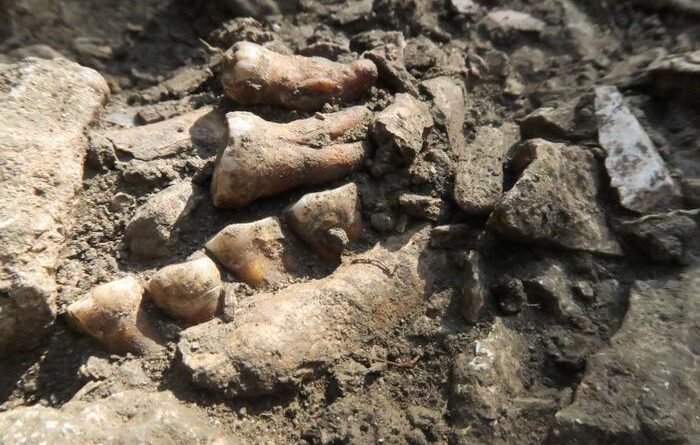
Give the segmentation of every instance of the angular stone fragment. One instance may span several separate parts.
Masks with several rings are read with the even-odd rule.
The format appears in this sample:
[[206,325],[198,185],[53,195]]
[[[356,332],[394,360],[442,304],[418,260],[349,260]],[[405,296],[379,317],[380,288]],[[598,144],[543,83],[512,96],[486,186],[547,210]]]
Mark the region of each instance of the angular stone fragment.
[[621,327],[610,342],[610,347],[588,359],[585,377],[576,390],[574,403],[557,413],[547,443],[573,445],[596,443],[617,444],[697,443],[700,438],[700,423],[697,416],[697,403],[700,398],[700,369],[698,365],[698,334],[700,327],[700,271],[692,268],[679,281],[639,281],[632,287],[628,310]]
[[204,414],[179,401],[169,392],[148,393],[140,390],[128,390],[111,395],[107,398],[90,402],[75,400],[68,402],[59,409],[41,406],[22,407],[0,414],[0,443],[49,444],[69,443],[75,445],[114,444],[131,444],[147,442],[154,445],[179,444],[230,445],[238,442],[220,431]]
[[220,273],[215,263],[204,255],[202,258],[168,266],[158,271],[147,283],[147,290],[156,305],[171,315],[185,320],[191,323],[199,323],[211,319],[218,308],[222,289]]
[[297,387],[301,382],[310,379],[339,358],[355,351],[379,333],[391,330],[421,303],[431,280],[430,251],[425,249],[427,238],[425,232],[419,232],[410,239],[391,239],[336,269],[331,276],[306,283],[295,284],[275,293],[258,294],[250,307],[240,310],[233,322],[226,324],[211,322],[193,327],[183,332],[178,348],[184,365],[190,370],[194,384],[231,397],[256,397]]
[[211,194],[214,205],[218,207],[240,207],[262,197],[272,196],[300,186],[321,184],[340,179],[364,164],[368,154],[368,147],[361,142],[351,143],[365,138],[372,113],[363,106],[356,106],[336,113],[318,114],[314,117],[283,124],[268,122],[251,113],[237,112],[227,114],[229,130],[229,143],[217,161],[211,186]]
[[408,72],[404,62],[404,58],[405,42],[402,34],[399,33],[400,37],[396,42],[387,42],[383,44],[372,48],[363,55],[377,66],[378,73],[378,78],[394,91],[400,93],[408,93],[417,96],[416,80],[414,76]]
[[516,126],[509,124],[505,124],[499,128],[487,127],[477,127],[475,140],[461,149],[457,154],[459,158],[456,169],[454,195],[455,201],[461,209],[470,214],[489,214],[503,193],[503,163],[506,152],[520,137]]
[[289,281],[288,272],[293,269],[296,262],[292,241],[284,232],[278,218],[270,217],[254,222],[229,225],[207,242],[206,249],[226,268],[248,284],[256,286],[279,286]]
[[[692,101],[697,103],[700,92],[700,50],[678,54],[673,54],[666,57],[655,59],[647,68],[646,73],[655,88],[661,91],[662,95],[668,92],[676,92],[682,94],[682,99]],[[700,2],[698,2],[698,12],[700,12]]]
[[566,141],[595,140],[597,136],[597,126],[594,117],[583,117],[577,110],[578,106],[577,102],[563,102],[551,106],[539,108],[527,115],[520,123],[520,131],[523,139],[543,138],[552,141],[561,142]]
[[437,222],[445,219],[449,212],[449,208],[446,202],[439,198],[423,195],[404,193],[399,198],[399,205],[408,215],[425,220]]
[[681,216],[667,215],[640,221],[633,221],[625,223],[620,227],[620,235],[630,246],[643,254],[645,258],[658,262],[683,263],[685,259],[691,237],[697,229],[697,224],[693,219],[687,216]]
[[269,15],[292,14],[296,12],[300,5],[300,0],[257,0],[253,1],[249,0],[225,0],[223,3],[227,6],[232,13],[239,16],[248,16],[258,18],[262,18]]
[[544,22],[526,13],[513,10],[501,9],[492,11],[485,16],[481,21],[481,25],[492,38],[503,40],[517,37],[520,34],[532,34],[537,35],[541,34],[546,26]]
[[476,251],[472,250],[467,255],[465,262],[463,274],[460,281],[461,295],[459,307],[460,312],[467,322],[473,324],[477,322],[485,302],[488,290],[485,283],[485,275],[483,267],[483,261],[480,254]]
[[469,15],[473,15],[477,13],[480,9],[478,4],[472,0],[450,0],[450,4],[455,11],[460,14]]
[[72,222],[71,211],[77,191],[81,189],[86,142],[83,132],[99,111],[109,95],[107,84],[97,72],[63,59],[46,60],[28,59],[18,64],[0,65],[0,239],[0,356],[16,350],[31,348],[37,344],[40,336],[52,324],[56,314],[54,270],[61,246]]
[[345,246],[349,243],[358,239],[362,228],[361,222],[360,203],[356,184],[352,183],[329,191],[307,194],[289,208],[286,214],[286,221],[295,233],[305,242],[312,247],[315,252],[322,257],[331,260],[338,260]]
[[427,130],[434,125],[428,105],[407,94],[397,94],[393,103],[375,116],[374,120],[370,126],[370,134],[378,146],[371,169],[373,174],[380,175],[393,170],[400,166],[410,165],[423,147],[424,135]]
[[585,328],[590,324],[581,308],[574,300],[567,277],[562,267],[554,262],[537,265],[538,270],[528,278],[523,280],[523,285],[529,301],[540,306],[542,310],[552,315],[560,322],[569,322],[578,327]]
[[93,337],[111,352],[118,353],[132,352],[138,354],[147,354],[160,350],[157,333],[141,308],[141,302],[144,290],[139,281],[133,275],[98,286],[92,290],[86,295],[66,308],[66,312],[73,327]]
[[535,139],[526,142],[517,148],[512,164],[520,167],[527,166],[512,189],[505,193],[497,205],[488,222],[489,229],[514,239],[577,250],[581,250],[612,255],[622,255],[621,247],[606,224],[605,216],[596,199],[601,182],[601,173],[593,155],[588,151],[582,148]]
[[240,104],[261,104],[280,105],[291,109],[318,110],[326,103],[342,103],[359,98],[373,85],[377,78],[377,68],[373,62],[367,59],[362,59],[349,64],[343,64],[317,57],[308,57],[279,54],[251,42],[237,42],[225,56],[226,60],[222,77],[222,81],[226,95]]
[[226,127],[222,116],[209,107],[204,107],[198,110],[160,122],[133,128],[109,130],[104,131],[101,135],[106,138],[112,143],[117,156],[124,156],[145,161],[177,155],[183,151],[191,148],[193,144],[216,148],[226,139]]
[[155,194],[144,204],[136,210],[134,216],[126,227],[125,240],[129,246],[131,252],[143,258],[158,258],[170,254],[181,243],[180,234],[186,225],[188,215],[203,201],[204,193],[190,182],[182,182],[171,186]]
[[651,140],[635,117],[623,102],[623,97],[616,87],[605,86],[596,88],[596,96],[595,105],[598,124],[599,141],[607,154],[605,165],[611,180],[611,185],[618,193],[621,205],[630,210],[643,213],[680,206],[681,192]]
[[432,112],[435,124],[445,128],[450,142],[451,147],[454,153],[459,153],[463,148],[465,141],[463,130],[466,109],[465,92],[463,84],[448,76],[442,76],[424,81],[420,84],[421,88],[425,90],[432,99],[433,103]]
[[513,399],[523,393],[523,385],[520,378],[521,360],[525,351],[523,343],[518,334],[509,329],[497,318],[487,337],[474,343],[474,350],[457,355],[454,365],[450,399],[450,405],[454,413],[457,424],[462,427],[473,426],[486,420],[493,421],[507,414],[512,407]]

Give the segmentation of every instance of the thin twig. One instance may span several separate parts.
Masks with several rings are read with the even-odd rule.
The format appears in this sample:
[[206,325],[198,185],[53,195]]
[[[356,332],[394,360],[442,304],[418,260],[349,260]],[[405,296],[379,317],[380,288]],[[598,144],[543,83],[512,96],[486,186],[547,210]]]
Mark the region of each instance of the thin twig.
[[379,358],[375,360],[377,360],[384,363],[401,368],[414,368],[417,364],[420,358],[420,356],[421,355],[417,356],[411,360],[407,361],[403,361],[397,362]]

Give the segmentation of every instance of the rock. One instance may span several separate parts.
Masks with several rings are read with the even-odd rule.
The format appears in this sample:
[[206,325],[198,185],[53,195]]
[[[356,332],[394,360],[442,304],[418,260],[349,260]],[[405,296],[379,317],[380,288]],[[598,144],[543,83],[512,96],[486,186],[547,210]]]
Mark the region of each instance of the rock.
[[485,282],[485,275],[481,255],[476,251],[473,250],[468,252],[465,263],[463,274],[460,281],[461,295],[459,303],[459,308],[460,312],[467,322],[474,324],[478,321],[487,296],[487,290]]
[[289,282],[289,275],[294,269],[297,262],[293,240],[285,234],[278,218],[270,217],[250,223],[233,224],[226,227],[206,243],[206,249],[228,270],[250,285],[257,286],[280,286]]
[[40,337],[52,324],[56,315],[54,271],[60,250],[71,225],[76,192],[82,188],[83,164],[87,143],[83,132],[101,109],[109,94],[107,84],[97,72],[63,59],[46,60],[28,59],[21,63],[0,66],[0,84],[4,90],[0,97],[0,180],[2,191],[0,202],[0,356],[36,346]]
[[685,202],[690,206],[696,208],[700,207],[700,178],[690,178],[684,177],[681,181],[681,185],[683,192]]
[[340,358],[360,350],[377,335],[394,329],[402,319],[422,304],[432,279],[430,251],[425,249],[427,241],[425,232],[418,232],[410,237],[392,238],[379,244],[368,252],[339,267],[328,277],[303,283],[294,284],[278,292],[257,294],[253,305],[239,311],[232,323],[222,324],[213,321],[190,328],[183,332],[178,346],[184,366],[191,371],[194,384],[229,397],[256,397],[297,388],[303,382],[322,374],[323,370]]
[[422,195],[403,193],[399,198],[399,205],[406,214],[421,219],[435,222],[442,221],[448,216],[450,210],[447,202],[439,198]]
[[445,60],[445,55],[441,48],[430,39],[424,36],[418,36],[407,41],[404,51],[404,64],[407,69],[411,71],[424,71],[441,64]]
[[337,23],[343,26],[368,18],[372,12],[373,0],[351,0],[343,3],[343,7],[336,12],[335,12],[334,16]]
[[430,234],[430,246],[436,248],[444,248],[449,249],[463,247],[475,247],[482,230],[477,230],[468,224],[460,223],[433,227]]
[[204,192],[189,182],[182,182],[171,186],[151,196],[146,203],[139,207],[126,228],[125,235],[125,240],[133,254],[145,258],[157,258],[166,256],[174,251],[181,242],[180,234],[188,226],[187,218],[204,199]]
[[9,57],[19,61],[29,57],[33,57],[43,59],[50,59],[63,58],[64,56],[49,45],[43,44],[34,44],[14,49],[8,53]]
[[697,365],[697,335],[700,330],[700,273],[694,268],[678,281],[640,281],[635,283],[630,293],[629,308],[621,327],[610,342],[610,346],[589,358],[585,376],[576,391],[573,403],[557,413],[546,443],[571,445],[597,443],[623,444],[628,443],[696,443],[700,437],[700,426],[696,413],[697,402],[700,398],[700,371]]
[[611,185],[618,193],[621,205],[630,210],[642,213],[679,206],[681,198],[680,188],[671,176],[663,160],[656,150],[651,140],[630,110],[623,102],[623,97],[616,87],[597,87],[595,103],[600,145],[605,149],[607,154],[605,165],[611,180]]
[[571,293],[567,276],[560,265],[552,262],[547,262],[535,266],[538,270],[530,277],[522,281],[529,302],[540,305],[542,309],[552,315],[560,322],[569,322],[577,327],[584,328],[588,327],[590,323],[583,311],[575,302]]
[[133,275],[95,287],[88,294],[66,307],[66,313],[72,326],[77,330],[93,337],[111,352],[119,354],[129,352],[137,354],[147,354],[157,352],[161,349],[157,333],[140,306],[144,290],[139,281]]
[[[678,93],[679,97],[684,100],[688,100],[698,102],[697,97],[700,92],[700,88],[698,85],[698,79],[700,79],[700,50],[697,51],[671,55],[657,58],[650,63],[646,70],[646,75],[653,86],[663,94],[670,92]],[[700,3],[697,8],[700,12]]]
[[174,156],[184,151],[192,148],[194,144],[204,147],[208,147],[212,153],[216,153],[226,139],[226,128],[223,116],[215,111],[210,107],[203,107],[198,110],[160,122],[133,128],[106,130],[100,134],[112,143],[117,156],[132,158],[145,161]]
[[407,94],[396,94],[395,102],[376,115],[370,126],[370,134],[378,146],[371,169],[372,173],[379,176],[393,170],[398,166],[410,165],[423,147],[424,136],[428,129],[433,126],[433,122],[428,105]]
[[248,0],[226,0],[224,3],[233,14],[244,17],[248,16],[256,18],[262,18],[269,15],[291,14],[296,13],[300,6],[300,0],[259,0],[252,2]]
[[466,108],[465,92],[463,83],[447,76],[441,76],[422,82],[420,85],[421,89],[425,90],[432,99],[432,114],[435,124],[446,129],[447,133],[453,153],[460,153],[463,149],[465,141],[463,130]]
[[337,261],[340,257],[346,245],[358,239],[361,233],[362,227],[360,204],[357,187],[353,182],[341,187],[323,192],[306,194],[288,209],[285,215],[287,222],[294,232],[320,256],[328,260]]
[[474,342],[474,350],[460,354],[456,357],[452,374],[452,383],[450,393],[450,406],[458,427],[483,427],[484,421],[491,422],[507,417],[513,403],[513,399],[523,393],[523,385],[520,379],[521,360],[525,352],[523,344],[518,334],[509,329],[497,318],[488,336],[484,339]]
[[606,224],[603,212],[596,200],[601,182],[600,171],[593,155],[585,149],[553,143],[539,139],[527,141],[518,147],[511,164],[521,166],[529,164],[511,190],[504,194],[488,220],[488,229],[511,238],[541,244],[612,255],[622,255],[622,249]]
[[622,238],[632,248],[637,251],[645,258],[656,262],[667,263],[678,263],[683,264],[685,261],[690,239],[697,229],[697,225],[693,219],[687,216],[681,216],[668,215],[644,220],[640,220],[623,223],[619,231]]
[[511,315],[519,313],[527,300],[527,297],[523,283],[519,278],[508,277],[493,287],[491,293],[495,298],[498,303],[499,308],[505,315]]
[[222,284],[219,271],[215,263],[207,257],[203,257],[183,263],[170,265],[159,270],[147,283],[147,290],[156,305],[171,315],[195,324],[212,319],[219,306]]
[[317,114],[313,117],[282,124],[266,121],[251,113],[245,112],[228,113],[229,140],[228,145],[217,160],[211,185],[211,196],[216,207],[242,207],[259,198],[275,195],[297,187],[322,184],[343,178],[365,164],[369,155],[369,145],[363,142],[366,136],[369,123],[374,114],[363,106],[355,106],[335,113]]
[[139,93],[139,97],[142,102],[149,103],[153,103],[169,99],[182,98],[194,92],[198,89],[206,82],[214,76],[208,66],[184,66],[175,71],[172,77],[158,84]]
[[453,10],[459,14],[471,16],[476,14],[480,9],[478,4],[472,0],[450,0],[450,4]]
[[589,119],[576,112],[579,105],[575,102],[564,102],[551,106],[539,108],[526,116],[520,123],[520,132],[523,139],[541,138],[557,142],[592,140],[597,139],[597,126],[593,115]]
[[595,290],[591,283],[587,281],[582,280],[578,280],[571,285],[572,289],[577,297],[585,302],[590,303],[595,300]]
[[658,10],[672,10],[681,13],[688,13],[696,15],[700,14],[700,3],[696,0],[634,0],[635,3],[643,7]]
[[[413,186],[417,186],[420,190],[435,194],[445,198],[451,197],[454,186],[454,181],[456,166],[456,162],[452,160],[449,153],[439,147],[434,147],[420,152],[408,170],[408,174],[410,181]],[[399,171],[399,175],[405,172]]]
[[394,91],[398,93],[407,93],[417,97],[418,91],[416,85],[417,81],[413,75],[409,73],[404,64],[403,57],[404,48],[388,44],[373,49],[363,54],[365,57],[370,60],[376,65],[378,72],[378,79],[386,84]]
[[524,34],[539,35],[544,31],[546,24],[542,21],[526,13],[513,10],[507,10],[503,9],[489,12],[480,23],[480,26],[494,39],[502,41],[506,40],[515,39]]
[[406,45],[405,39],[403,33],[396,31],[384,31],[376,29],[356,34],[350,39],[350,46],[353,51],[361,52],[362,51],[369,50],[386,45],[393,45],[397,50],[396,54],[402,59],[404,50]]
[[517,127],[509,124],[505,124],[499,128],[487,127],[477,127],[475,140],[458,152],[458,162],[456,168],[454,192],[454,198],[459,207],[469,214],[489,214],[503,193],[503,164],[505,155],[508,149],[519,139]]
[[238,442],[221,432],[203,413],[179,401],[169,392],[148,393],[141,390],[129,390],[111,395],[107,398],[91,402],[76,400],[69,401],[59,409],[41,406],[22,407],[0,414],[0,443],[68,443],[76,445],[141,443],[145,440],[154,445],[179,443],[215,445],[233,444]]
[[213,44],[224,49],[228,49],[234,44],[240,41],[246,41],[265,46],[265,44],[276,40],[278,35],[268,30],[258,21],[251,17],[237,17],[232,19],[224,21],[221,25],[209,34],[208,41]]

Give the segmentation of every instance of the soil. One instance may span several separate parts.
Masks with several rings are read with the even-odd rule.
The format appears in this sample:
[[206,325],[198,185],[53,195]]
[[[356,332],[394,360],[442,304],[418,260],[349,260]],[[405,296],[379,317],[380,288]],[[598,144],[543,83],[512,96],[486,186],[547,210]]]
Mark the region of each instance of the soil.
[[[168,158],[142,162],[120,153],[112,162],[102,162],[93,150],[88,157],[81,195],[74,208],[75,221],[56,272],[61,310],[55,327],[38,348],[0,360],[0,412],[35,403],[59,408],[76,395],[91,378],[87,359],[105,359],[115,370],[135,365],[147,378],[134,380],[132,374],[115,372],[90,397],[99,398],[126,386],[170,391],[246,443],[464,443],[460,431],[469,427],[495,443],[543,444],[558,410],[569,404],[586,370],[586,359],[606,346],[625,318],[629,289],[636,280],[674,279],[699,258],[700,242],[697,231],[687,243],[685,264],[657,264],[633,249],[621,258],[535,246],[490,236],[482,248],[489,289],[511,277],[526,280],[541,263],[556,262],[566,270],[569,283],[587,283],[595,290],[595,302],[575,297],[590,323],[583,329],[553,316],[540,302],[525,302],[517,314],[505,315],[495,298],[489,298],[477,324],[467,324],[459,313],[459,274],[467,250],[461,245],[442,250],[452,268],[440,274],[426,302],[390,332],[379,332],[363,349],[355,351],[296,392],[254,399],[227,400],[195,387],[177,358],[177,336],[187,326],[150,308],[168,342],[164,354],[146,357],[109,355],[94,340],[69,330],[62,309],[93,287],[131,272],[146,278],[165,265],[182,261],[201,251],[203,244],[226,225],[280,214],[304,194],[344,184],[346,180],[320,187],[297,190],[231,211],[215,209],[209,199],[197,208],[175,254],[159,260],[142,260],[131,255],[123,240],[125,228],[136,208],[156,192],[177,180],[189,180],[207,186],[218,148],[194,145]],[[484,1],[482,5],[524,11],[544,21],[546,28],[540,37],[523,34],[501,38],[484,31],[475,18],[455,13],[448,0],[375,0],[372,13],[346,23],[341,1],[302,2],[302,13],[261,18],[260,23],[295,53],[319,40],[343,44],[361,31],[401,30],[412,46],[418,39],[444,51],[456,51],[467,63],[464,70],[468,90],[465,135],[472,141],[476,126],[517,122],[539,106],[588,98],[594,86],[605,83],[631,59],[660,47],[673,53],[700,49],[700,20],[674,11],[648,11],[629,1],[575,2],[597,31],[594,42],[584,42],[583,57],[565,31],[571,21],[558,1]],[[221,2],[163,0],[110,2],[0,0],[0,57],[32,44],[47,44],[68,58],[98,70],[107,80],[113,96],[91,134],[131,121],[135,111],[149,119],[162,120],[210,103],[223,111],[247,110],[281,123],[313,114],[264,106],[244,107],[224,98],[215,57],[200,41],[214,42],[211,33],[236,16]],[[474,341],[487,337],[496,316],[527,345],[520,374],[528,397],[539,401],[498,426],[483,418],[477,426],[458,416],[451,393],[455,357],[473,350]],[[698,104],[679,92],[658,92],[623,76],[620,85],[671,169],[680,178],[696,178],[700,172],[700,133]],[[210,67],[214,74],[191,89],[152,95],[183,67]],[[440,65],[429,58],[435,50],[416,50],[406,64],[417,80],[427,79]],[[360,102],[377,111],[384,108],[395,91],[380,81]],[[634,216],[619,207],[612,191],[599,197],[611,224]],[[343,255],[349,260],[386,235],[366,224],[361,242]],[[430,181],[404,185],[406,191],[442,196],[452,186]],[[367,202],[382,184],[366,171],[353,176]],[[443,223],[466,223],[477,231],[487,221],[454,211]],[[435,126],[427,137],[424,151],[444,146],[446,136]],[[257,292],[224,272],[240,301]],[[334,265],[315,264],[301,281],[329,275]],[[507,83],[515,71],[524,93],[508,94]],[[594,148],[598,141],[584,138],[576,143]],[[409,217],[408,228],[426,223]],[[348,49],[338,58],[353,58]]]

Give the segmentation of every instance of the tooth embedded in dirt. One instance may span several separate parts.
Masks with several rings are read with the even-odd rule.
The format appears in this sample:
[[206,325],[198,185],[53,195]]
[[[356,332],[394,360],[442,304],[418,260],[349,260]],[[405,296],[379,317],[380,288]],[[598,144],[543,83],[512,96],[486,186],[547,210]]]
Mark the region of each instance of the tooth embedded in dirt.
[[322,279],[290,286],[278,292],[261,294],[255,297],[255,304],[246,311],[241,311],[232,323],[222,324],[214,321],[193,327],[183,332],[179,347],[184,365],[192,372],[193,381],[200,386],[220,392],[230,397],[254,397],[292,388],[320,372],[334,360],[358,350],[375,336],[394,329],[402,319],[422,309],[425,295],[436,272],[435,254],[424,247],[427,243],[427,230],[412,235],[388,240],[365,254],[342,265],[331,275]]
[[227,53],[222,81],[226,95],[241,104],[262,104],[281,105],[291,109],[310,110],[320,109],[325,103],[341,103],[359,98],[373,85],[377,78],[377,69],[372,61],[365,59],[358,60],[350,64],[337,63],[323,58],[285,55],[273,52],[259,45],[249,42],[238,42]]
[[288,282],[287,272],[294,269],[295,257],[292,251],[292,241],[285,236],[278,218],[270,217],[254,222],[229,225],[212,238],[206,245],[206,249],[226,268],[248,284],[256,286],[264,285],[275,286]]
[[271,196],[297,187],[327,183],[342,178],[361,166],[367,158],[368,146],[362,142],[346,143],[364,139],[372,112],[361,105],[335,113],[318,115],[314,117],[283,124],[268,122],[251,113],[237,112],[227,114],[229,129],[229,144],[218,159],[211,184],[211,194],[215,207],[241,207],[261,197]]
[[129,352],[143,354],[154,352],[162,349],[157,340],[157,334],[141,309],[141,301],[144,290],[137,278],[131,276],[98,286],[90,291],[85,297],[69,305],[66,310],[67,314],[72,325],[77,329],[95,338],[110,351],[116,353],[122,353]]
[[209,320],[214,316],[219,304],[221,289],[221,279],[219,271],[215,263],[205,256],[198,259],[178,264],[169,265],[160,270],[151,278],[146,287],[155,304],[171,315],[185,320],[192,323],[199,323]]
[[331,260],[337,260],[348,243],[357,239],[361,231],[361,219],[359,198],[356,184],[351,183],[332,190],[316,193],[311,193],[304,196],[287,211],[286,220],[294,232],[303,240],[312,247],[319,256]]

